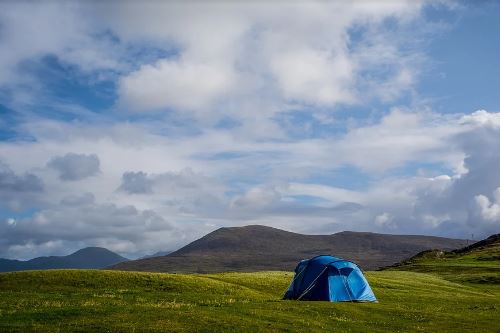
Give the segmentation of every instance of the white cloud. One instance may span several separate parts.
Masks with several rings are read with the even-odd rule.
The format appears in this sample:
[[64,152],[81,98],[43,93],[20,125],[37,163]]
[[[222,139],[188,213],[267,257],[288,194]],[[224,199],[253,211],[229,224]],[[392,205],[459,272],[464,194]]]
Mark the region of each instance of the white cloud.
[[[93,12],[100,22],[97,26],[106,26],[126,44],[134,45],[145,41],[166,52],[168,56],[154,63],[144,64],[120,79],[120,106],[138,111],[143,111],[173,108],[180,112],[187,110],[193,112],[198,119],[220,118],[227,114],[242,119],[251,118],[258,113],[270,117],[289,102],[311,105],[335,106],[339,104],[366,102],[367,94],[358,92],[360,87],[370,85],[374,92],[370,97],[391,100],[411,88],[419,63],[411,56],[399,51],[400,45],[408,42],[403,38],[395,40],[382,25],[385,19],[392,18],[401,23],[401,33],[405,25],[410,25],[419,17],[422,4],[418,2],[400,2],[396,4],[375,6],[368,3],[349,5],[340,2],[321,2],[279,4],[269,3],[228,3],[220,4],[144,3],[140,5],[127,3],[116,6],[112,3],[100,4]],[[358,46],[376,38],[375,45],[383,45],[388,52],[372,52]],[[348,30],[358,26],[367,29],[362,40],[352,39]],[[248,102],[253,110],[246,112],[238,107]],[[381,73],[380,69],[396,67],[395,73]],[[374,69],[379,74],[363,75]],[[266,106],[262,108],[261,100],[266,100]],[[251,97],[258,95],[261,101]]]
[[480,210],[480,213],[483,218],[488,221],[500,221],[500,187],[498,187],[493,194],[494,199],[492,203],[489,198],[484,195],[477,195],[475,198],[477,204]]
[[272,205],[276,203],[281,200],[281,194],[275,187],[271,186],[260,186],[249,189],[244,195],[237,197],[232,201],[231,206],[232,209],[248,209],[253,211],[261,209]]
[[491,113],[485,110],[478,110],[468,115],[462,116],[462,124],[470,124],[477,127],[489,127],[495,129],[500,128],[500,113]]
[[394,229],[397,227],[392,224],[393,218],[394,217],[390,214],[386,212],[382,214],[376,216],[374,221],[375,225],[382,228]]
[[340,103],[354,103],[353,85],[354,77],[352,61],[344,54],[335,56],[326,51],[307,49],[302,50],[296,50],[275,55],[270,61],[271,72],[276,76],[279,86],[285,98],[289,100],[322,105],[334,105]]
[[392,168],[399,167],[410,161],[424,160],[428,162],[433,161],[442,161],[449,165],[458,164],[463,158],[462,154],[449,145],[446,139],[455,134],[464,130],[457,125],[457,120],[429,112],[412,112],[395,108],[379,122],[375,124],[352,129],[347,135],[332,145],[333,154],[329,155],[339,163],[350,164],[371,172],[382,172]]
[[232,74],[227,68],[211,66],[203,63],[192,63],[182,60],[175,60],[163,59],[152,65],[144,65],[138,70],[121,79],[119,92],[123,96],[121,102],[124,107],[139,111],[150,110],[159,110],[169,107],[191,110],[196,110],[210,105],[230,91],[232,82]]

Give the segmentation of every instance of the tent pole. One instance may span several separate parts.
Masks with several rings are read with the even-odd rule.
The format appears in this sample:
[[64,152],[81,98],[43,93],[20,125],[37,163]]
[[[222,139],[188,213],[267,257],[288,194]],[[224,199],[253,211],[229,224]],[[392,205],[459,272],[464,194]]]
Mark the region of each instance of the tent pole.
[[290,288],[298,277],[300,275],[304,272],[307,267],[307,265],[305,265],[305,266],[299,273],[295,274],[295,275],[291,282],[287,288],[284,294],[285,296],[286,294],[286,293]]

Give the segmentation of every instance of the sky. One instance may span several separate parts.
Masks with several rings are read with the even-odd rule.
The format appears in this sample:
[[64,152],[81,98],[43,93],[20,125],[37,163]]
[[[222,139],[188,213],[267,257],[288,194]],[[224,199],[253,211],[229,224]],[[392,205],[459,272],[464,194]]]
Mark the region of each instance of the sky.
[[493,1],[298,1],[294,2],[118,1],[6,1],[0,2],[0,257],[25,259],[43,255],[64,255],[86,246],[101,246],[133,258],[158,251],[174,250],[220,227],[260,224],[306,234],[329,234],[345,230],[400,234],[418,234],[480,239],[500,231],[500,42],[500,4]]

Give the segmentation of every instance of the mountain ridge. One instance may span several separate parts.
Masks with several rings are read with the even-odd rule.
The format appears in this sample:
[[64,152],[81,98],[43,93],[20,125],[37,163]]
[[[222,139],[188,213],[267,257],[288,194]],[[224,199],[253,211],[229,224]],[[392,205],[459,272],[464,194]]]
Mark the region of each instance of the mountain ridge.
[[365,269],[373,269],[393,264],[427,249],[438,248],[445,250],[452,250],[467,245],[468,241],[434,236],[406,235],[391,235],[363,232],[346,231],[328,235],[305,235],[266,226],[255,225],[240,227],[228,227],[220,228],[208,234],[165,256],[131,261],[114,265],[109,269],[169,272],[191,272],[206,273],[230,271],[292,270],[299,260],[321,254],[330,254],[354,261]]
[[98,269],[129,260],[105,248],[99,247],[86,247],[65,256],[47,256],[37,257],[26,261],[0,258],[0,272],[31,270],[58,269],[65,268]]

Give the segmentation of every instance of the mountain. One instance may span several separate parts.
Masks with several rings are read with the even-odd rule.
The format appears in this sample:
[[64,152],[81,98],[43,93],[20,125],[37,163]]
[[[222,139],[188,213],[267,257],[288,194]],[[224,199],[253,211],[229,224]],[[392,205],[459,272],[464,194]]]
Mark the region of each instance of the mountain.
[[4,259],[0,259],[0,272],[28,270],[60,269],[65,268],[70,268],[95,269],[102,268],[129,260],[107,249],[98,247],[86,247],[66,256],[57,256],[39,257],[26,261]]
[[171,272],[204,272],[282,270],[293,270],[299,260],[321,254],[329,254],[356,262],[364,269],[374,269],[382,266],[386,266],[410,257],[423,250],[437,248],[445,250],[450,250],[465,246],[467,241],[463,240],[429,236],[399,235],[389,235],[364,232],[351,232],[347,231],[329,235],[305,235],[286,231],[266,226],[254,225],[255,226],[221,228],[207,235],[166,256],[131,261],[114,265],[110,269],[125,270]]

